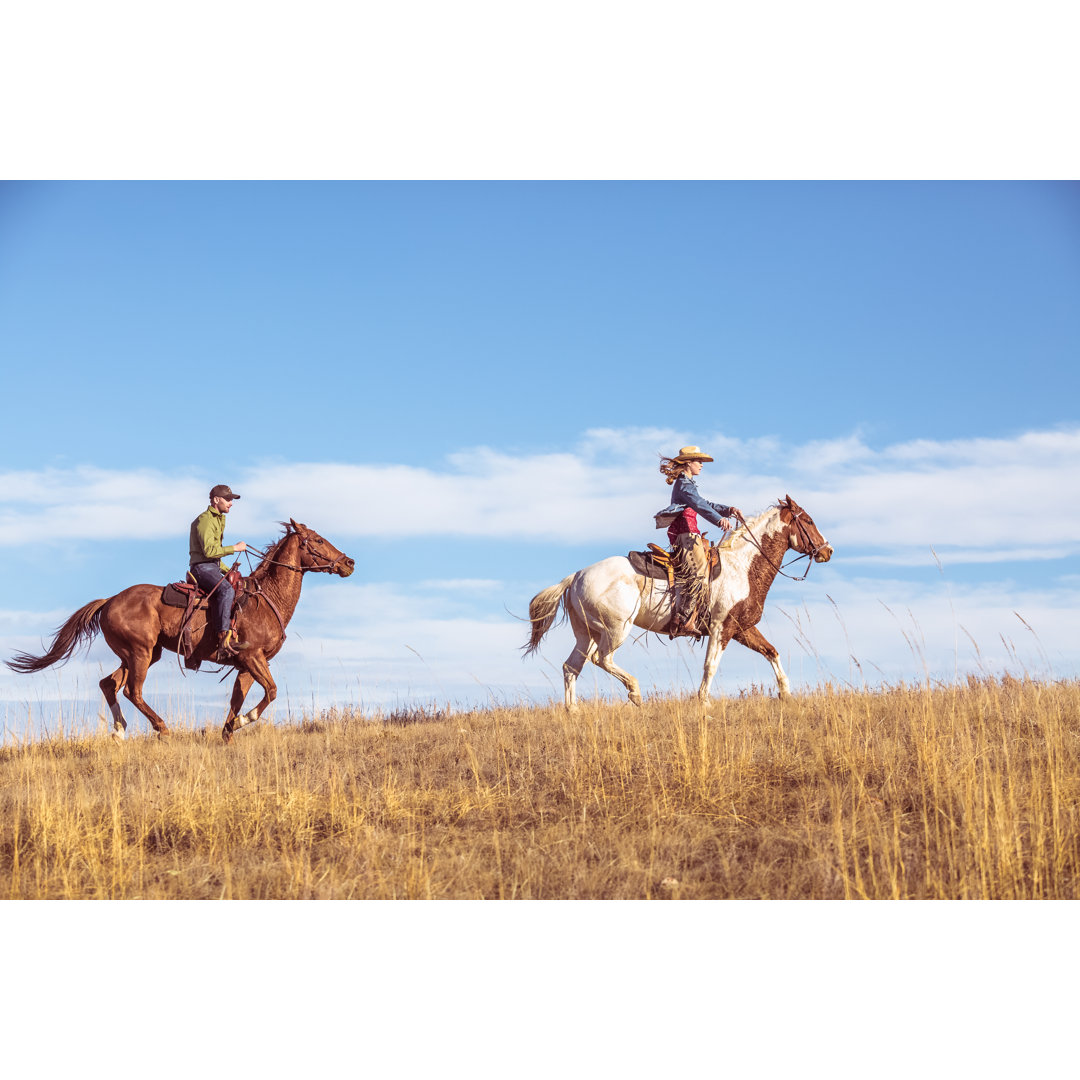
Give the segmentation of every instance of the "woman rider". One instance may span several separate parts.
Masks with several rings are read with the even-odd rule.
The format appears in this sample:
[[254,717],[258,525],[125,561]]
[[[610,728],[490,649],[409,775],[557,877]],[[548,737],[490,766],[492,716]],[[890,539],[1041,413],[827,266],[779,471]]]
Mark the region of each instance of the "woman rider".
[[704,609],[708,591],[708,555],[698,525],[698,514],[727,532],[731,527],[730,517],[742,520],[741,511],[736,507],[713,503],[704,499],[698,491],[695,478],[701,471],[703,463],[715,461],[696,446],[685,446],[675,458],[661,457],[660,469],[669,485],[674,485],[671,504],[656,515],[657,527],[667,527],[676,577],[675,611],[670,629],[672,636],[681,632],[700,636],[708,630],[698,622],[697,614]]

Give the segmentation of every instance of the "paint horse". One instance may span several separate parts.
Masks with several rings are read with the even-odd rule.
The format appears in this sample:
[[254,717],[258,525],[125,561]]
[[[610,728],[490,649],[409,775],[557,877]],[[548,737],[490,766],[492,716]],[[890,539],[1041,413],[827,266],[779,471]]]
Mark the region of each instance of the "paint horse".
[[[270,547],[246,580],[247,598],[237,618],[237,637],[245,647],[225,664],[237,670],[228,713],[221,737],[228,744],[235,730],[259,719],[276,697],[276,686],[268,665],[285,641],[285,628],[296,609],[305,573],[322,572],[347,577],[354,572],[355,562],[310,528],[290,520],[283,536]],[[22,652],[6,663],[17,672],[35,672],[69,659],[81,642],[88,644],[99,631],[122,664],[99,683],[113,717],[114,736],[123,739],[127,727],[116,696],[122,691],[161,737],[169,733],[167,725],[143,698],[143,686],[149,667],[160,659],[163,649],[178,652],[184,609],[164,604],[161,585],[137,584],[109,598],[92,601],[74,613],[57,632],[48,651],[40,658]],[[191,627],[192,650],[187,658],[194,663],[211,659],[216,651],[216,635],[207,629],[204,610],[202,624]],[[253,683],[258,683],[265,694],[259,704],[242,716],[240,710]]]
[[[563,665],[566,709],[576,709],[576,681],[588,659],[623,683],[632,703],[640,705],[642,701],[638,680],[615,664],[613,657],[634,626],[660,634],[666,632],[674,613],[674,598],[666,582],[637,573],[626,556],[612,556],[585,568],[535,595],[530,604],[531,638],[524,648],[526,657],[536,651],[562,607],[570,622],[577,644]],[[719,548],[720,566],[710,582],[705,624],[708,628],[708,642],[698,698],[705,702],[723,651],[732,639],[764,656],[774,669],[781,698],[790,695],[790,685],[776,650],[757,628],[768,592],[789,549],[818,563],[827,562],[834,552],[808,514],[789,497],[736,529]]]

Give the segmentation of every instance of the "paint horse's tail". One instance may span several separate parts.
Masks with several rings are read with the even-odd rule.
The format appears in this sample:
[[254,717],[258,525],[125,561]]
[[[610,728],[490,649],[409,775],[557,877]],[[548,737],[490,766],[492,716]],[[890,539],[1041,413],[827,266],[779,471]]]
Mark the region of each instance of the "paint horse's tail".
[[59,628],[48,651],[42,656],[37,657],[26,653],[17,653],[12,660],[6,661],[6,666],[17,672],[27,673],[39,671],[54,664],[66,662],[81,643],[89,643],[100,630],[101,611],[108,599],[98,599],[89,603],[77,611]]
[[523,648],[526,657],[536,651],[545,635],[551,628],[558,614],[560,606],[565,604],[564,595],[575,575],[571,573],[558,584],[543,590],[533,597],[529,606],[530,618],[532,626],[531,638]]

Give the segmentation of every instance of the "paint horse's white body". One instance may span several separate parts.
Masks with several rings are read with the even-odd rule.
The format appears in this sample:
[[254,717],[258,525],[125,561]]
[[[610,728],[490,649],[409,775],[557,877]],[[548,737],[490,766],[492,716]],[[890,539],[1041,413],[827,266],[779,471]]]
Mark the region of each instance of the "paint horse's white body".
[[[633,704],[642,704],[638,680],[615,664],[612,656],[628,637],[632,626],[659,633],[665,633],[673,615],[673,598],[665,581],[637,574],[626,556],[613,556],[586,567],[536,595],[529,604],[533,632],[525,654],[534,653],[562,606],[570,621],[577,642],[563,666],[566,707],[576,708],[576,681],[586,661],[590,660],[623,683]],[[732,639],[763,655],[770,662],[777,679],[779,695],[786,696],[791,690],[777,652],[757,628],[767,593],[789,548],[820,562],[828,561],[833,552],[808,515],[788,497],[736,530],[720,549],[721,573],[711,582],[707,622],[710,629],[699,698],[706,701],[723,651]]]

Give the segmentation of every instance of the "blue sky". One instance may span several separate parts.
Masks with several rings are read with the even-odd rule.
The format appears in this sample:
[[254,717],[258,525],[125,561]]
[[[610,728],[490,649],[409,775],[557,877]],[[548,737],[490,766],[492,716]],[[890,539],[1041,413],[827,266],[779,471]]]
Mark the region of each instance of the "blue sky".
[[[156,410],[136,407],[171,386],[178,399],[207,385],[237,387],[255,409],[278,403],[271,387],[288,385],[290,424],[276,439],[243,440],[227,458],[242,464],[277,449],[289,460],[314,436],[321,458],[352,462],[362,444],[416,466],[478,441],[516,451],[553,450],[586,429],[658,423],[664,411],[643,406],[645,372],[674,368],[694,383],[701,423],[745,440],[762,434],[761,409],[787,402],[782,423],[764,427],[798,441],[860,429],[878,442],[1015,433],[1047,422],[1046,380],[1009,377],[1038,364],[1062,371],[1075,356],[1080,199],[1074,184],[623,183],[44,184],[6,186],[0,204],[0,284],[14,393],[30,397],[48,379],[54,394],[101,410],[93,463],[129,468],[133,440],[161,440]],[[74,442],[17,440],[8,464],[33,467],[79,461],[84,438]],[[221,442],[209,441],[156,459],[195,466],[221,461]],[[559,405],[557,420],[540,412],[544,401]]]
[[[705,496],[755,512],[789,491],[815,518],[838,552],[803,583],[777,582],[762,626],[801,686],[827,680],[874,684],[1006,668],[1075,676],[1078,514],[1072,496],[1080,454],[1077,373],[1080,342],[1080,184],[1025,182],[55,182],[0,185],[0,342],[5,372],[0,479],[0,541],[6,549],[0,646],[33,649],[77,606],[140,581],[165,582],[183,574],[189,521],[204,508],[210,485],[225,481],[241,493],[226,535],[264,546],[288,516],[317,527],[361,563],[349,582],[310,579],[277,670],[286,714],[339,702],[381,709],[433,701],[458,705],[557,697],[569,631],[553,631],[539,661],[518,658],[529,597],[581,565],[656,541],[650,515],[667,501],[657,455],[697,442],[717,457],[698,481]],[[110,656],[100,641],[86,658],[36,677],[0,673],[9,726],[55,699],[90,698]],[[693,688],[701,651],[655,639],[626,647],[625,662],[653,690]],[[212,678],[182,678],[170,659],[152,672],[148,690],[183,711],[219,713],[225,696]],[[764,661],[732,645],[714,688],[720,694],[771,681]],[[600,672],[583,689],[612,695],[618,687]]]

